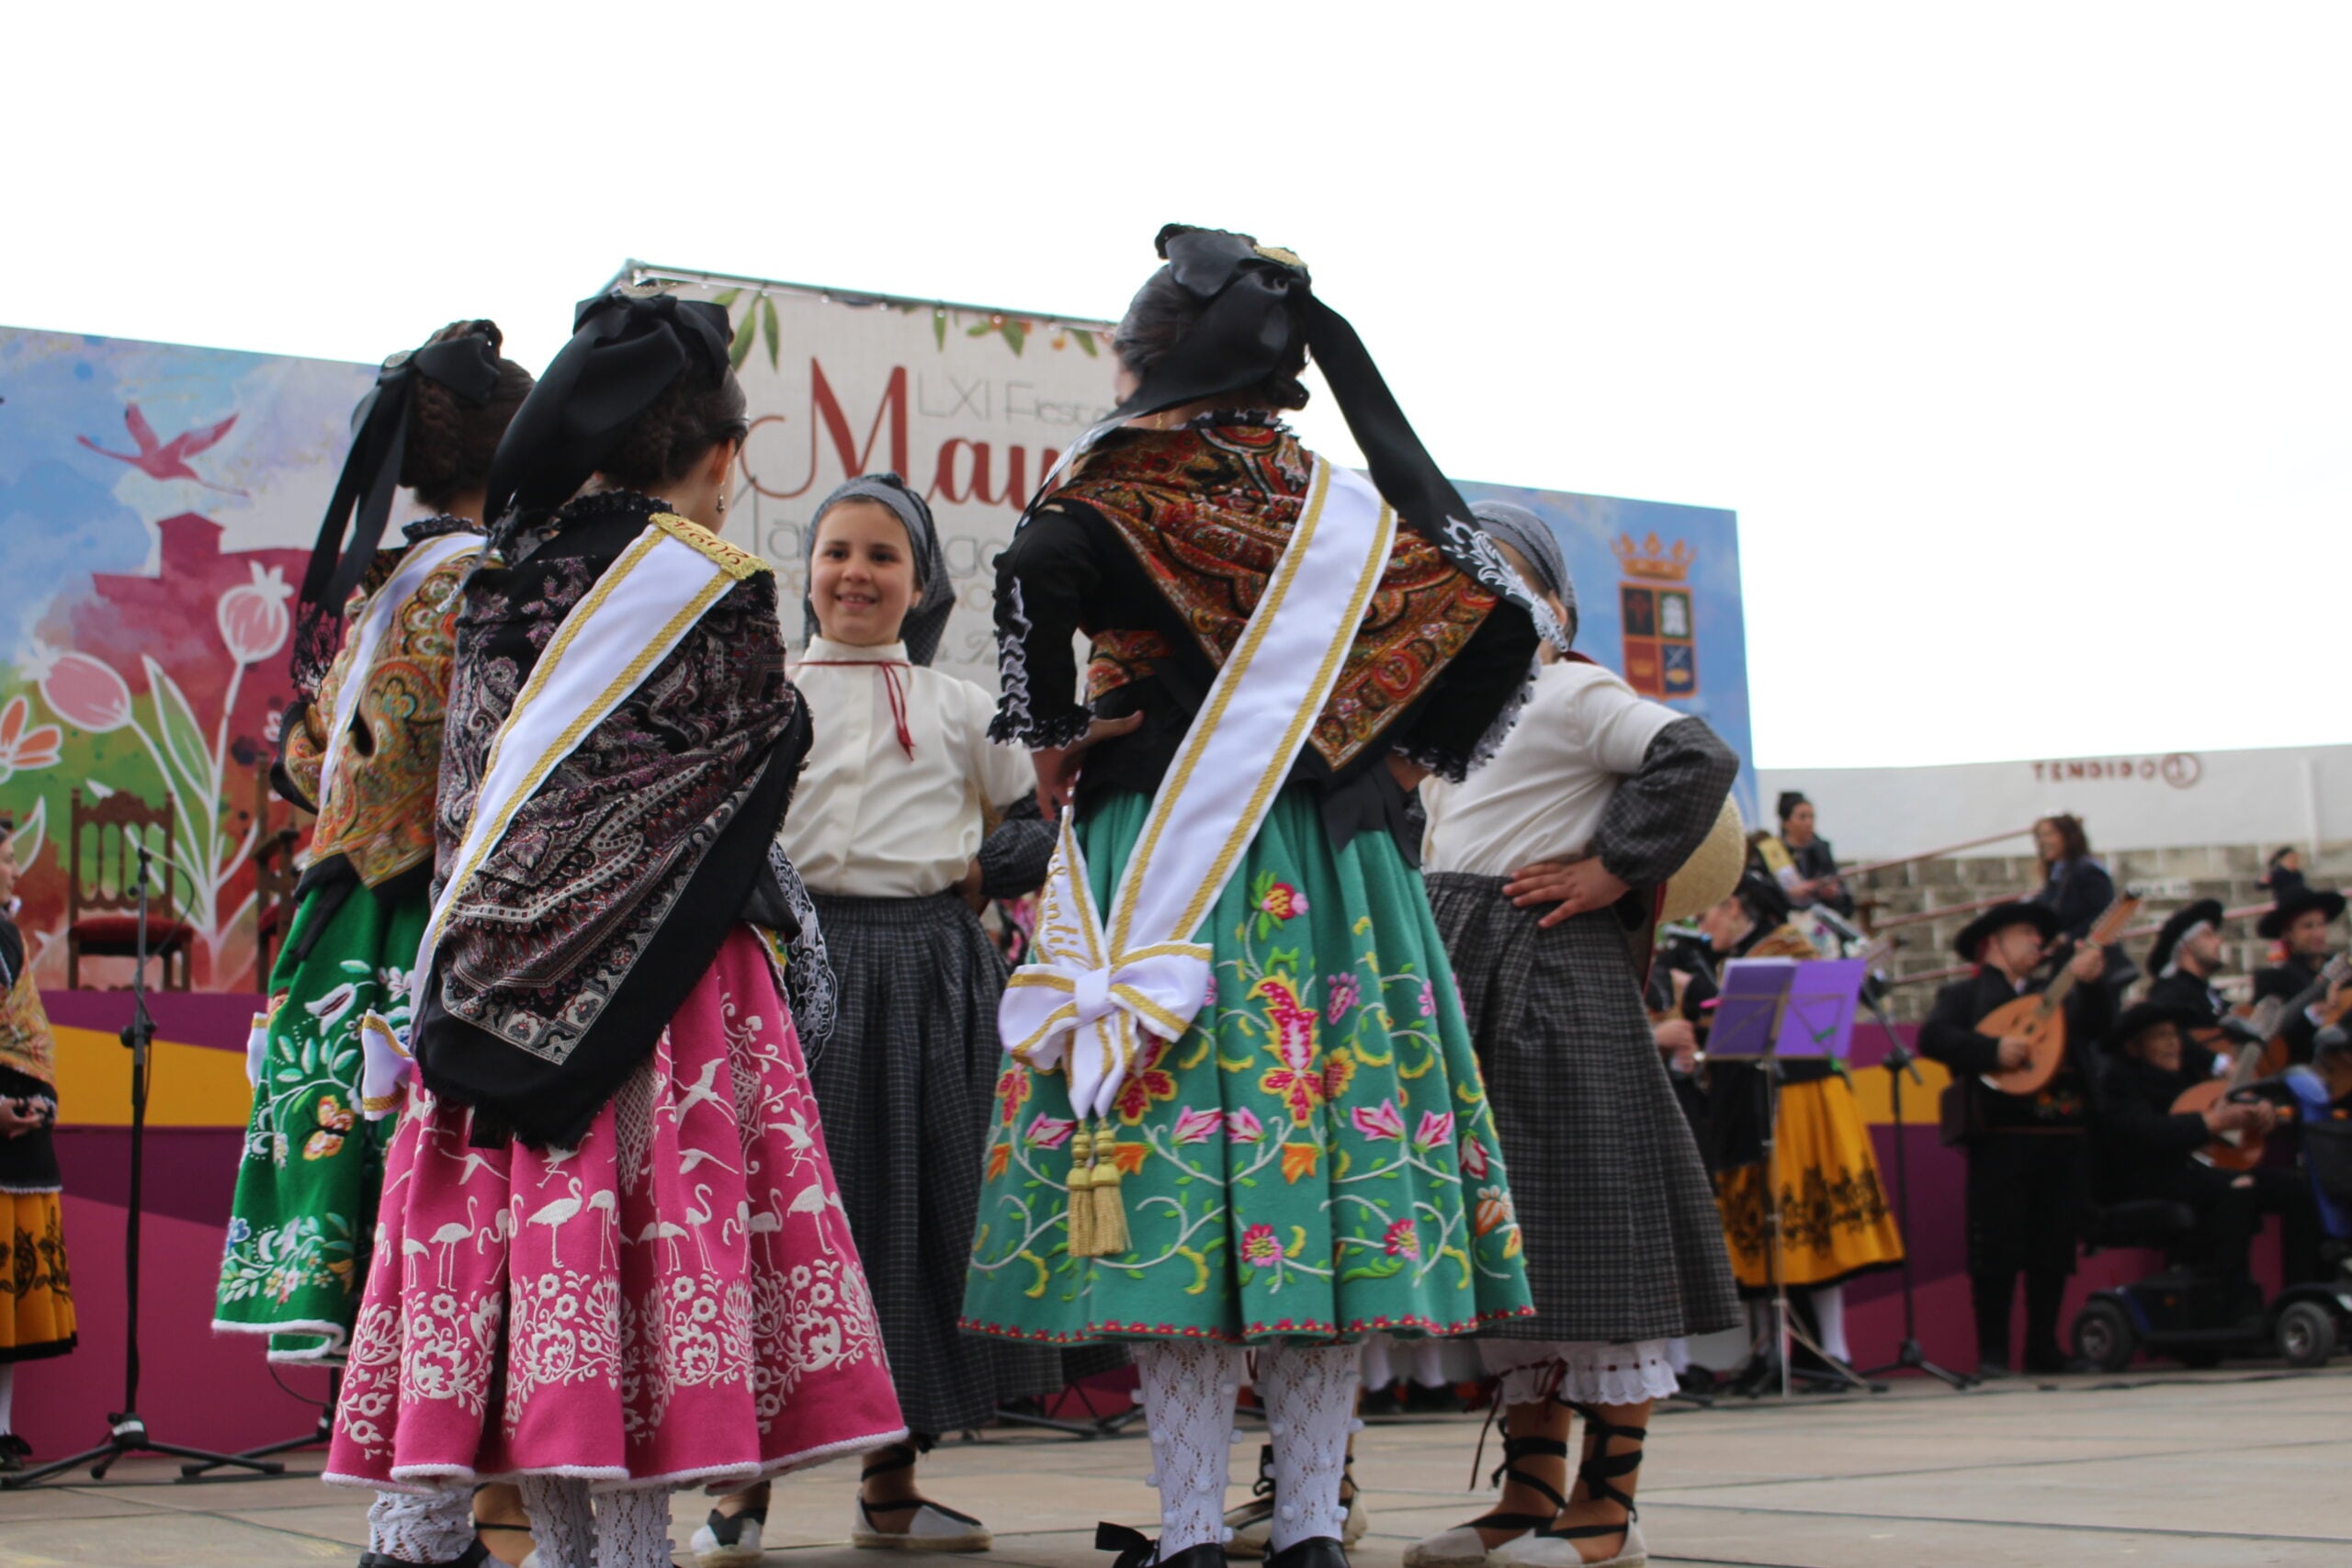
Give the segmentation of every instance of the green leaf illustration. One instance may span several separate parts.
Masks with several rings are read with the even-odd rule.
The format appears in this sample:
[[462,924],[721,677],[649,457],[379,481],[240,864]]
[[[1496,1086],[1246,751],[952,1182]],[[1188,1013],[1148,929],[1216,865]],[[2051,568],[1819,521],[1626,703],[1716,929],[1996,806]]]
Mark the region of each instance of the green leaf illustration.
[[943,310],[934,310],[933,316],[935,342],[939,349],[944,352],[947,328],[947,313]]
[[736,329],[729,345],[730,367],[739,371],[747,358],[752,345],[756,330],[756,312],[747,310]]
[[1014,320],[1009,319],[1002,322],[1001,330],[1004,339],[1012,347],[1016,355],[1022,355],[1028,329],[1025,324]]
[[1091,330],[1080,329],[1073,329],[1069,335],[1078,347],[1091,358],[1099,356],[1099,351]]
[[761,299],[762,326],[765,345],[772,367],[780,369],[780,328],[777,310],[772,296],[763,296]]

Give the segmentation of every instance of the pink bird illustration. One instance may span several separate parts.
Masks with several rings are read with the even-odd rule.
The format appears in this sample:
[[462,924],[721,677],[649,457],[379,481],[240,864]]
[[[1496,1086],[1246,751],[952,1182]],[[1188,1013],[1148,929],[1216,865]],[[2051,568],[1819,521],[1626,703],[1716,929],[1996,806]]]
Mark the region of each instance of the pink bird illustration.
[[217,446],[235,423],[238,416],[234,413],[215,424],[187,430],[167,443],[160,442],[153,428],[136,403],[126,404],[125,423],[139,450],[131,455],[103,448],[87,436],[76,435],[77,442],[99,455],[122,461],[158,480],[187,479],[221,493],[243,496],[247,492],[209,483],[191,468],[186,459]]

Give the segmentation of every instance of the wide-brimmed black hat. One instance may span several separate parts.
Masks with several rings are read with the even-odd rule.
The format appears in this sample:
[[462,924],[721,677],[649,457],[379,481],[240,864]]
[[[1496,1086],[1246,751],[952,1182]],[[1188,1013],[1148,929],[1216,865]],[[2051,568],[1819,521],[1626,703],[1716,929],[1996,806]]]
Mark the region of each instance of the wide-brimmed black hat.
[[2120,1051],[2132,1040],[2157,1025],[2169,1022],[2185,1032],[2195,1024],[2212,1022],[2189,1010],[2168,1004],[2143,1000],[2124,1010],[2106,1038],[2105,1044],[2109,1050]]
[[2046,942],[2056,935],[2062,928],[2055,913],[2045,906],[2030,901],[2019,900],[2002,904],[1983,912],[1966,925],[1954,939],[1953,948],[1958,956],[1969,963],[1977,962],[1983,942],[1995,933],[2016,924],[2035,925]]
[[2290,893],[2261,918],[2256,931],[2263,939],[2275,940],[2283,936],[2288,926],[2301,915],[2313,909],[2324,910],[2325,919],[2332,921],[2345,913],[2347,902],[2341,893],[2303,888]]
[[2177,946],[2192,928],[2201,924],[2220,927],[2224,918],[2224,908],[2218,899],[2207,898],[2195,901],[2177,911],[2164,923],[2150,950],[2148,970],[2158,976],[2165,973]]

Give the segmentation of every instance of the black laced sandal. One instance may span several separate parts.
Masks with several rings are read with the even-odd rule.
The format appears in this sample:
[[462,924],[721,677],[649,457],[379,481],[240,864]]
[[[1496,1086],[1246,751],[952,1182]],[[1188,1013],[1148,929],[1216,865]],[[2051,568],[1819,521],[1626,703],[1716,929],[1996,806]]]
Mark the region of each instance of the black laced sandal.
[[[1589,1497],[1616,1504],[1628,1511],[1623,1523],[1560,1526],[1549,1521],[1531,1536],[1498,1549],[1498,1562],[1518,1568],[1640,1568],[1648,1562],[1634,1496],[1614,1483],[1640,1470],[1647,1428],[1610,1422],[1592,1406],[1563,1400],[1583,1420],[1586,1452],[1577,1472]],[[1588,1561],[1578,1551],[1576,1541],[1623,1536],[1617,1553],[1605,1559]],[[1607,1449],[1612,1439],[1632,1440],[1636,1446],[1629,1451],[1612,1454]]]
[[763,1555],[763,1534],[768,1513],[767,1483],[763,1482],[745,1490],[761,1492],[761,1499],[730,1515],[714,1506],[708,1513],[705,1523],[695,1530],[689,1544],[697,1568],[748,1568]]
[[[477,1568],[492,1560],[488,1549],[476,1538],[458,1557],[444,1563],[424,1565],[424,1568]],[[419,1568],[416,1564],[381,1553],[370,1551],[362,1554],[358,1561],[357,1568]]]
[[1095,1550],[1116,1553],[1113,1568],[1224,1568],[1227,1559],[1222,1544],[1205,1541],[1185,1549],[1162,1562],[1159,1555],[1159,1542],[1129,1527],[1099,1521],[1095,1540]]
[[1489,1485],[1511,1481],[1536,1491],[1554,1503],[1553,1510],[1541,1516],[1498,1510],[1408,1547],[1403,1556],[1404,1568],[1484,1568],[1489,1550],[1476,1532],[1481,1529],[1504,1529],[1523,1534],[1539,1531],[1551,1524],[1568,1503],[1559,1491],[1542,1478],[1518,1467],[1520,1461],[1532,1458],[1567,1458],[1567,1445],[1563,1439],[1532,1436],[1512,1436],[1505,1425],[1502,1463],[1488,1476]]
[[[868,1505],[864,1496],[864,1483],[876,1476],[914,1467],[922,1447],[905,1442],[888,1445],[869,1454],[861,1472],[861,1485],[854,1505],[851,1544],[863,1549],[956,1552],[988,1551],[992,1546],[992,1535],[980,1519],[920,1496],[899,1502]],[[876,1516],[906,1517],[903,1529],[886,1530],[876,1526]]]

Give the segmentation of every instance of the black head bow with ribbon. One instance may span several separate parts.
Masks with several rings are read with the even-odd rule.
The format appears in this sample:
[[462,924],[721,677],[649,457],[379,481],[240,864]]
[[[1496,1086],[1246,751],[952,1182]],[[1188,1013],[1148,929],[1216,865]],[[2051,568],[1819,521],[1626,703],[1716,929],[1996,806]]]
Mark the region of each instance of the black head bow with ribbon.
[[435,380],[474,407],[488,402],[496,389],[499,374],[498,342],[484,327],[394,355],[384,361],[375,385],[354,410],[353,443],[318,534],[298,597],[291,674],[299,698],[311,701],[340,646],[343,608],[352,590],[363,580],[380,544],[404,458],[418,378]]
[[[1315,296],[1310,272],[1298,255],[1236,232],[1169,223],[1154,242],[1171,282],[1203,307],[1182,338],[1144,370],[1136,392],[1074,442],[1064,466],[1110,430],[1153,413],[1251,388],[1291,374],[1302,345],[1318,367],[1367,462],[1373,484],[1408,526],[1436,546],[1458,569],[1527,612],[1540,634],[1566,652],[1567,638],[1548,606],[1534,601],[1479,525],[1469,506],[1427,453],[1351,323]],[[1060,469],[1039,492],[1049,492]]]
[[530,514],[569,501],[608,457],[631,424],[684,372],[716,387],[729,372],[728,347],[731,333],[724,307],[665,294],[616,289],[577,305],[574,335],[554,358],[507,428],[492,463],[487,515],[495,523],[513,508]]

